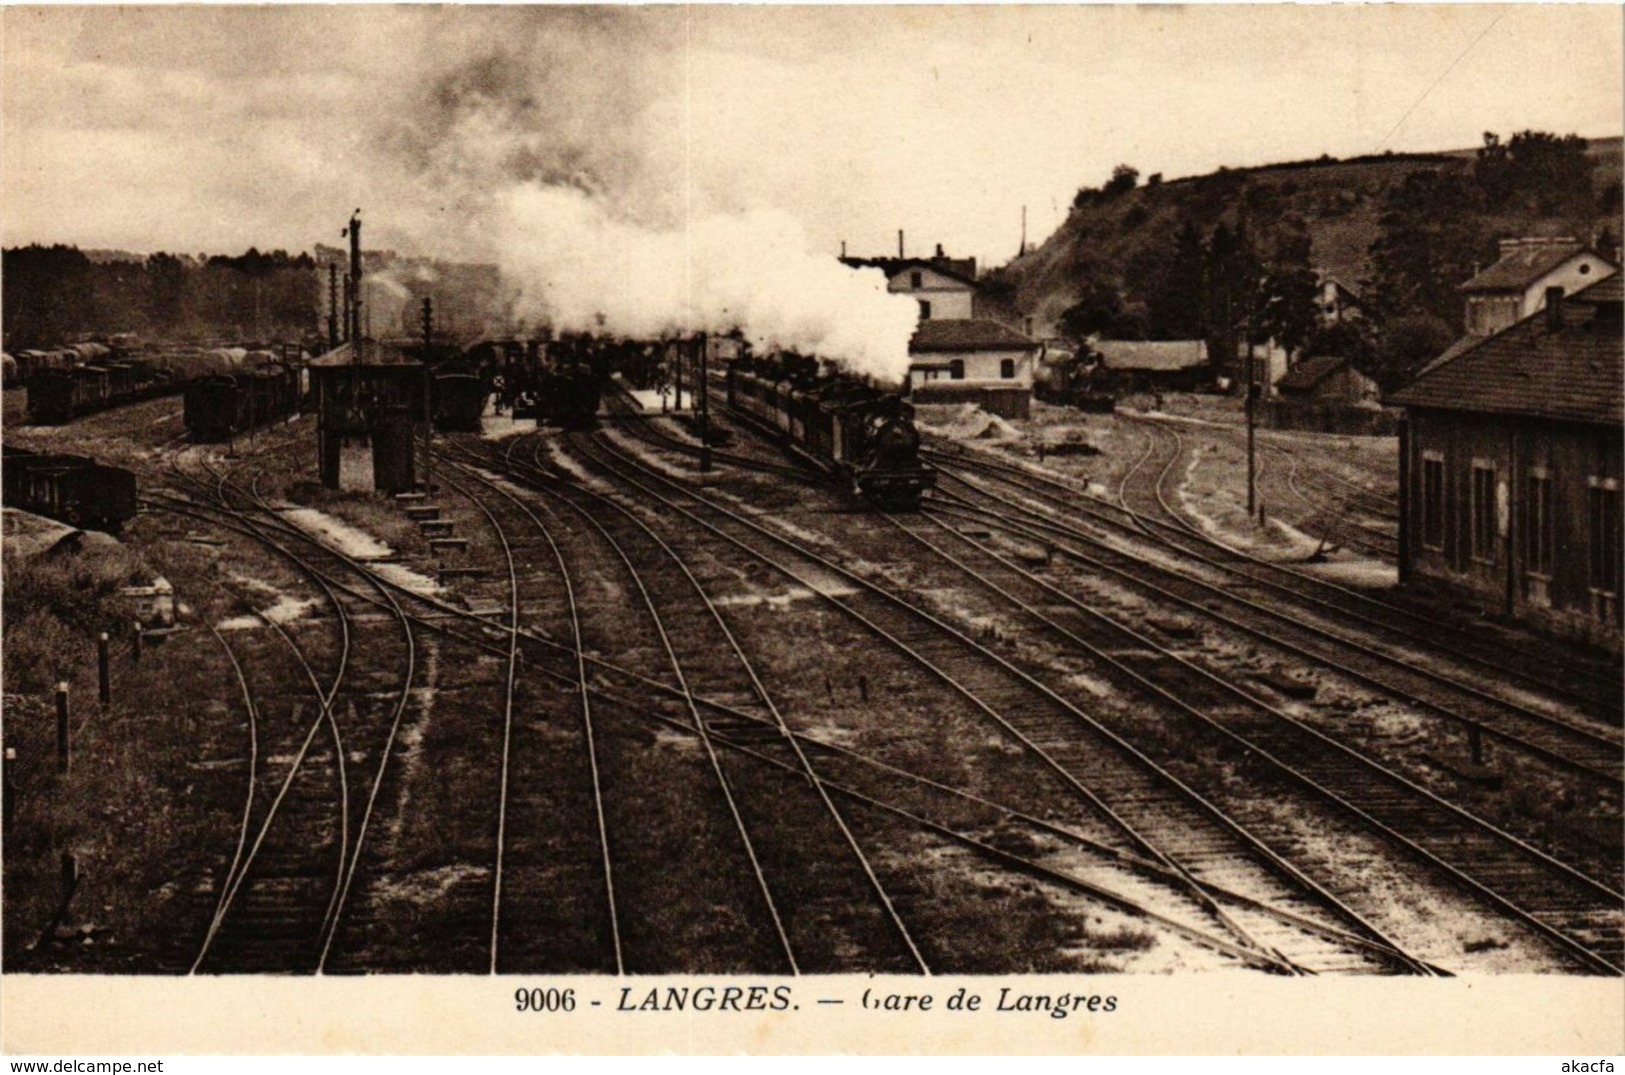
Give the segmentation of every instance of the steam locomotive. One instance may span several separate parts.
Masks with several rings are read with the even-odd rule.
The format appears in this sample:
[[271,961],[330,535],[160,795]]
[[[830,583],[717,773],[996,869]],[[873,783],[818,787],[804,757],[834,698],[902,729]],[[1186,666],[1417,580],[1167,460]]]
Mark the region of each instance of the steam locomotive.
[[1113,413],[1116,405],[1116,398],[1107,388],[1107,378],[1100,365],[1098,354],[1076,355],[1066,351],[1046,351],[1038,362],[1034,382],[1034,394],[1039,399],[1052,404],[1070,406],[1082,411],[1094,413]]
[[127,469],[99,464],[91,458],[73,455],[43,454],[7,445],[3,450],[3,502],[8,506],[50,517],[77,527],[115,532],[137,512],[137,482],[134,474]]
[[815,360],[783,355],[780,361],[739,359],[728,366],[726,399],[730,408],[768,431],[797,454],[834,477],[861,502],[886,510],[917,509],[922,493],[935,485],[935,473],[919,457],[920,437],[914,423],[912,406],[897,393],[883,391],[863,380],[845,375],[820,375]]

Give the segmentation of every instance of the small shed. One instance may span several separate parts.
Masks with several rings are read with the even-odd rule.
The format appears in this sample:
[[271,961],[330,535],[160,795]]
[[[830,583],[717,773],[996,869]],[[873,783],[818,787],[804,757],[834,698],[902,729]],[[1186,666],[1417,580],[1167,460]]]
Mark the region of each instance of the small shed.
[[333,489],[392,493],[412,489],[417,481],[416,436],[427,435],[429,416],[428,367],[400,350],[364,340],[359,347],[349,342],[311,361],[308,368],[313,406],[316,412],[320,476],[323,485]]
[[1354,405],[1376,400],[1381,392],[1373,380],[1356,370],[1348,358],[1328,355],[1305,359],[1293,366],[1275,383],[1282,400],[1329,405]]
[[1205,340],[1130,341],[1099,339],[1091,345],[1100,354],[1106,381],[1121,391],[1191,391],[1212,383],[1213,375]]

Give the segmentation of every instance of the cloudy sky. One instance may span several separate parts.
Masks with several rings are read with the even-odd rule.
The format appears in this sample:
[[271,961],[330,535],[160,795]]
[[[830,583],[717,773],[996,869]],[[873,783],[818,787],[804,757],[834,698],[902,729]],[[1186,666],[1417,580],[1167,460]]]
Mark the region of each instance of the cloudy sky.
[[1518,6],[822,8],[3,7],[3,239],[131,249],[232,250],[336,243],[349,209],[365,207],[370,243],[452,256],[489,257],[512,216],[492,212],[520,191],[548,190],[585,198],[596,219],[669,232],[696,218],[774,211],[790,218],[817,249],[888,252],[902,227],[914,252],[934,244],[996,264],[1014,253],[1024,203],[1035,240],[1057,224],[1079,184],[1099,185],[1119,161],[1172,176],[1278,159],[1475,146],[1485,130],[1545,129],[1606,138],[1622,131],[1622,11],[1616,6]]

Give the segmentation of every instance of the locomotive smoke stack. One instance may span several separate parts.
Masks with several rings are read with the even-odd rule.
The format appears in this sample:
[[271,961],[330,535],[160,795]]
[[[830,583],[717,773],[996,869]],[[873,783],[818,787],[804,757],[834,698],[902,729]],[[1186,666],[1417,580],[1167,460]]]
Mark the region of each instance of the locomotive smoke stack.
[[898,235],[898,258],[902,260],[905,256],[904,230],[899,228]]

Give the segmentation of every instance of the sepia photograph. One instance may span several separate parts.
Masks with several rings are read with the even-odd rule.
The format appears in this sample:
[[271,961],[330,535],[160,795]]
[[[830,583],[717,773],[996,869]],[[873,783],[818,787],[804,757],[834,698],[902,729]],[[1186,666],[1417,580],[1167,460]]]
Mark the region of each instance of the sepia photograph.
[[[1625,478],[1625,12],[1611,4],[1225,6],[319,5],[0,7],[3,660],[3,987],[14,1004],[87,985],[144,998],[149,1042],[181,989],[321,998],[476,987],[504,1017],[735,1016],[781,1026],[954,1011],[1026,1033],[1100,1033],[1139,990],[1320,989],[1361,981],[1585,991],[1561,1034],[1625,1051],[1625,691],[1621,480]],[[7,1049],[73,1051],[82,1041],[14,1020]]]

